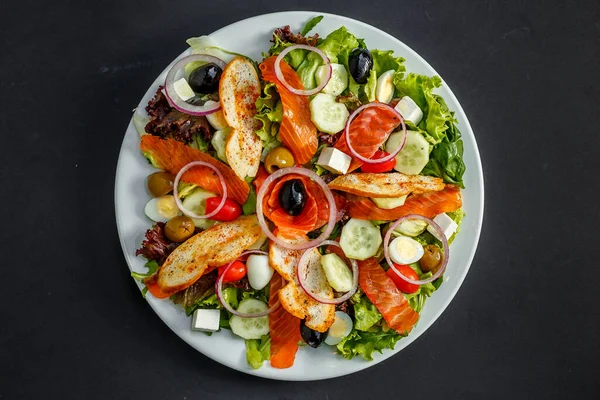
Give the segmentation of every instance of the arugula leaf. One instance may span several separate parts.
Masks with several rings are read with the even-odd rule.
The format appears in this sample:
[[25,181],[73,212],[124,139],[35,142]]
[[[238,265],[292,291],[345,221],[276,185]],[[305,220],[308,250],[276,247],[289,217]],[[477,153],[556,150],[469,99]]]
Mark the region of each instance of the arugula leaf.
[[138,280],[142,280],[152,275],[158,270],[159,266],[159,265],[156,260],[151,260],[146,263],[145,266],[148,270],[146,273],[141,273],[133,271],[131,274],[132,277]]
[[263,362],[270,359],[270,344],[271,340],[269,335],[264,335],[259,339],[249,339],[245,340],[246,350],[246,357],[249,364],[253,369],[257,369],[262,366]]
[[405,336],[399,334],[390,328],[386,331],[381,328],[375,332],[362,332],[355,329],[337,345],[337,350],[344,358],[351,359],[355,356],[362,356],[365,360],[373,361],[373,354],[375,351],[382,353],[383,349],[394,349],[396,342]]
[[312,18],[308,23],[307,21],[307,23],[302,30],[301,33],[302,36],[306,36],[311,30],[315,28],[315,26],[323,19],[323,15]]

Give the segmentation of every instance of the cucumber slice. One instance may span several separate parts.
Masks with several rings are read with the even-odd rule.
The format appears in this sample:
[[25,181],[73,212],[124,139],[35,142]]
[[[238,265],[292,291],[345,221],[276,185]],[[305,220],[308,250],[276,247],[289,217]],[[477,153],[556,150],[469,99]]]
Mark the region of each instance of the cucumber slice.
[[394,198],[371,198],[371,199],[379,208],[386,209],[392,209],[404,205],[407,195],[405,195],[400,197]]
[[[400,152],[396,155],[396,165],[394,169],[399,172],[406,174],[413,175],[419,174],[428,162],[429,160],[429,144],[421,133],[409,130],[407,133],[406,143]],[[402,136],[402,132],[396,132],[391,134],[386,144],[386,151],[392,152],[399,147]]]
[[[229,322],[232,332],[237,335],[245,339],[259,339],[264,335],[269,334],[269,317],[265,316],[256,318],[244,318],[236,316],[232,316]],[[265,311],[268,309],[268,305],[260,300],[250,298],[240,302],[237,311],[244,313],[253,313]]]
[[311,120],[320,131],[325,133],[334,134],[344,129],[349,113],[345,105],[335,101],[335,96],[323,93],[318,93],[310,102]]
[[344,261],[337,255],[333,253],[325,254],[321,259],[321,264],[325,273],[327,280],[333,289],[339,292],[347,292],[351,290],[353,281],[352,278],[352,274]]
[[382,243],[382,238],[379,228],[374,226],[370,221],[355,219],[350,219],[342,229],[340,240],[340,246],[348,258],[360,260],[364,260],[375,255]]
[[[182,202],[184,207],[189,210],[199,215],[205,214],[206,210],[206,199],[208,198],[217,196],[216,194],[205,190],[200,188],[196,188],[196,189],[185,197]],[[210,228],[214,225],[216,221],[207,219],[193,219],[194,223],[197,228],[206,229]]]
[[[331,63],[332,74],[329,81],[326,85],[321,92],[326,94],[330,94],[334,96],[340,95],[348,86],[348,80],[349,76],[344,66],[341,64]],[[321,85],[326,77],[327,73],[327,66],[323,65],[318,68],[315,75],[317,85]]]
[[394,233],[398,232],[405,236],[416,237],[424,232],[428,225],[426,222],[419,220],[405,220],[398,225],[394,231]]
[[214,134],[211,140],[211,144],[212,144],[216,151],[217,158],[226,163],[227,163],[226,152],[226,145],[227,139],[232,128],[226,128],[221,130],[217,130]]

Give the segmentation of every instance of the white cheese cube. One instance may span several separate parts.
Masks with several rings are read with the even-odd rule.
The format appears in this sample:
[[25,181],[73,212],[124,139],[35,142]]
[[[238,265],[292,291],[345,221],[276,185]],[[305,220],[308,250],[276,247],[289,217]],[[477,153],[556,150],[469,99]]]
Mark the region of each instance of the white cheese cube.
[[317,162],[317,164],[331,172],[335,174],[344,174],[348,171],[352,158],[348,155],[341,151],[335,148],[331,147],[325,147],[322,151]]
[[219,329],[220,315],[220,310],[216,309],[196,309],[193,315],[191,329],[194,330],[208,332],[214,332]]
[[419,106],[408,96],[404,96],[398,103],[395,108],[402,116],[406,120],[410,121],[416,125],[421,121],[423,117],[423,113]]
[[188,83],[185,78],[182,78],[178,80],[173,83],[175,91],[180,98],[184,101],[188,101],[196,95]]
[[[456,231],[459,226],[445,213],[441,213],[434,217],[433,221],[438,224],[448,240]],[[427,229],[433,236],[439,239],[436,231],[430,226],[428,226]]]

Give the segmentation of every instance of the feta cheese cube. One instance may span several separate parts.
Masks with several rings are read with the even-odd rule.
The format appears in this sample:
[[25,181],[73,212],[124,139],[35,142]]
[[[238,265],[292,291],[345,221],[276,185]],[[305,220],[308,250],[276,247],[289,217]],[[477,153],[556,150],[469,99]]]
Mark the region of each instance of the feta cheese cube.
[[404,96],[398,103],[395,108],[402,116],[406,120],[410,121],[416,125],[421,121],[423,117],[423,113],[419,106],[408,96]]
[[178,80],[173,83],[175,91],[180,98],[184,101],[188,101],[196,95],[188,83],[185,78],[182,78]]
[[335,148],[331,147],[325,147],[322,151],[318,159],[317,164],[331,172],[335,174],[344,174],[348,171],[352,158],[348,155],[341,151]]
[[[456,231],[459,226],[445,213],[441,213],[434,217],[433,221],[438,224],[448,240]],[[427,229],[433,236],[439,239],[436,231],[430,226],[428,226]]]
[[214,332],[219,329],[220,315],[220,310],[214,309],[196,309],[193,315],[191,329],[194,330],[208,332]]

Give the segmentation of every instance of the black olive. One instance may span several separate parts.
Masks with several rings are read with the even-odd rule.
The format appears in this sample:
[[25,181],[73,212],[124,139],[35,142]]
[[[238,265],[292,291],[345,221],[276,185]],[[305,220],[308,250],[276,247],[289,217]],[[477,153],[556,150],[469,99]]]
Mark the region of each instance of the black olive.
[[354,79],[357,83],[362,84],[366,83],[370,75],[371,69],[373,66],[373,62],[371,54],[367,49],[356,48],[350,53],[349,57],[348,62],[350,73]]
[[306,203],[307,195],[303,184],[300,179],[292,179],[284,183],[281,188],[278,199],[283,210],[288,214],[295,217],[301,213]]
[[308,344],[311,348],[318,348],[327,337],[328,331],[322,333],[308,328],[305,324],[305,320],[301,320],[300,330],[301,336],[304,342]]
[[209,94],[218,90],[219,81],[223,71],[219,66],[213,63],[209,63],[201,66],[192,71],[188,79],[188,83],[194,92],[204,94]]

